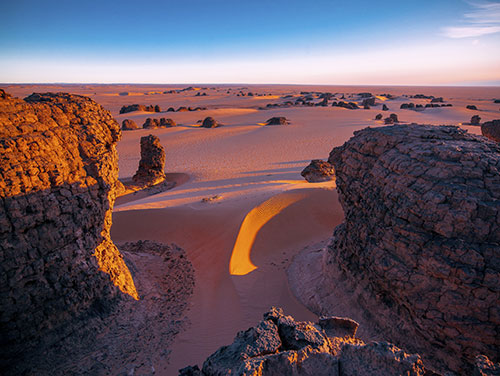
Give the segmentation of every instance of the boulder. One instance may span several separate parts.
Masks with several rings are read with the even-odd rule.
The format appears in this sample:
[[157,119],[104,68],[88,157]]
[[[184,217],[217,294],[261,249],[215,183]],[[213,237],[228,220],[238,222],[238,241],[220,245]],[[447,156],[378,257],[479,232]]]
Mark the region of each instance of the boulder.
[[122,130],[132,130],[139,129],[139,126],[132,120],[128,119],[124,119],[122,122]]
[[389,109],[386,104],[383,104],[382,107],[382,111],[388,111]]
[[443,98],[444,97],[435,97],[431,99],[431,103],[442,103],[444,101]]
[[148,186],[162,182],[165,178],[164,168],[165,166],[165,152],[158,137],[153,135],[149,135],[147,136],[141,137],[140,143],[141,147],[141,158],[139,163],[139,167],[136,173],[133,177],[134,182],[141,185]]
[[162,127],[174,127],[177,125],[175,121],[173,119],[169,118],[160,118],[160,121],[159,126]]
[[178,112],[185,112],[189,111],[187,107],[183,106],[182,106],[178,108],[177,111]]
[[480,125],[481,117],[479,115],[475,115],[471,117],[470,124],[473,125],[479,126]]
[[154,112],[158,113],[161,112],[161,109],[159,105],[155,105],[154,108]]
[[167,112],[175,112],[175,109],[173,107],[169,107],[167,110]]
[[376,98],[374,97],[370,97],[372,98],[367,98],[362,101],[362,106],[375,106],[376,104],[375,102]]
[[485,122],[481,125],[481,129],[482,135],[494,141],[499,142],[500,142],[500,119],[496,119],[491,121]]
[[379,115],[378,113],[375,117],[375,120],[381,120],[383,116],[383,115],[379,113]]
[[131,104],[133,105],[123,106],[122,107],[119,112],[120,114],[132,112],[137,111],[146,111],[146,106],[137,104]]
[[322,182],[331,180],[335,180],[335,171],[332,165],[326,161],[320,160],[312,160],[310,164],[301,172],[301,175],[309,182],[313,183],[318,182]]
[[214,118],[210,117],[206,117],[203,121],[201,127],[206,128],[215,128],[220,126],[220,125]]
[[[369,128],[359,131],[345,145],[333,149],[328,160],[335,167],[337,192],[345,214],[345,221],[336,228],[325,254],[322,267],[324,282],[322,290],[339,288],[337,274],[356,292],[353,298],[370,316],[370,323],[390,341],[422,354],[432,367],[461,374],[471,374],[475,356],[482,353],[495,362],[499,362],[500,288],[500,265],[497,258],[500,245],[500,146],[456,127],[448,126],[437,127],[412,124],[385,127]],[[329,307],[327,298],[317,302],[319,307]]]
[[147,118],[144,124],[143,125],[143,129],[155,129],[159,127],[160,125],[160,120],[155,118]]
[[467,104],[466,109],[473,110],[478,110],[476,106],[474,105],[468,105]]
[[285,118],[287,117],[272,117],[266,121],[266,125],[285,125],[289,124],[289,121]]

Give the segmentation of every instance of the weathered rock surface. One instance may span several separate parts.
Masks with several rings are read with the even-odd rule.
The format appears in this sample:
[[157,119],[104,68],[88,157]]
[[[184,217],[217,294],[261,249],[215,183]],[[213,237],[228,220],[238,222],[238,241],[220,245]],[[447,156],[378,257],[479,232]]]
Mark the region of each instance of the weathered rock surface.
[[132,120],[128,119],[124,119],[122,123],[122,130],[132,130],[139,129],[139,126]]
[[329,163],[325,161],[321,160],[312,160],[310,164],[300,173],[307,181],[312,183],[333,180],[335,179],[335,170],[333,166]]
[[139,167],[136,173],[133,177],[133,181],[139,184],[148,186],[162,182],[165,178],[164,168],[165,166],[165,152],[158,137],[153,135],[141,137],[140,143],[141,145],[141,158],[139,163]]
[[481,125],[481,129],[482,135],[492,140],[500,143],[500,119],[496,119],[491,121],[485,122]]
[[[338,226],[327,249],[322,269],[327,277],[339,272],[358,294],[357,302],[365,312],[378,312],[369,319],[374,326],[381,328],[385,338],[398,345],[419,353],[437,369],[470,374],[476,356],[483,353],[494,362],[499,362],[500,334],[500,188],[500,146],[468,133],[460,128],[448,126],[437,127],[411,124],[361,130],[343,146],[333,149],[328,161],[335,166],[337,190],[345,215],[345,222]],[[317,306],[328,306],[325,300]],[[338,288],[332,281],[331,289]]]
[[25,101],[2,94],[0,101],[0,153],[2,161],[0,165],[0,255],[0,368],[4,370],[24,364],[23,359],[37,349],[49,347],[85,324],[85,318],[101,315],[112,307],[118,293],[111,280],[123,291],[137,298],[137,293],[129,271],[119,252],[110,239],[109,233],[118,174],[116,144],[121,135],[119,126],[110,113],[89,98],[62,93],[31,94]]
[[[357,324],[349,319],[336,317],[322,318],[318,324],[307,322],[297,322],[290,316],[284,315],[281,308],[273,308],[263,315],[263,321],[248,330],[239,332],[231,345],[223,346],[206,359],[201,370],[196,366],[187,367],[179,371],[181,376],[220,376],[224,375],[267,376],[279,376],[283,375],[298,376],[352,376],[423,375],[427,372],[419,356],[407,354],[395,346],[384,342],[375,342],[368,344],[354,337]],[[323,328],[322,323],[328,323],[329,332]],[[351,329],[346,331],[346,322]]]
[[137,104],[131,104],[133,105],[123,106],[122,107],[119,112],[120,114],[132,112],[136,111],[155,112],[161,112],[161,108],[157,105],[153,106],[154,105],[147,105],[149,106]]

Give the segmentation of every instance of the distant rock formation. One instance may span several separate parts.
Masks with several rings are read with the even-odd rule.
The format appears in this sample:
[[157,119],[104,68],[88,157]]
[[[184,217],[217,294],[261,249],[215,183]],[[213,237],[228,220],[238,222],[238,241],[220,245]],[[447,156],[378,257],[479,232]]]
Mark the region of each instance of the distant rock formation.
[[382,109],[382,111],[388,111],[389,109],[386,104],[383,104]]
[[481,126],[481,129],[482,135],[492,140],[500,143],[500,119],[496,119],[488,122],[484,122]]
[[481,117],[479,115],[475,115],[471,117],[470,124],[472,125],[476,125],[476,126],[480,125]]
[[201,370],[196,366],[190,366],[179,370],[179,376],[209,376],[232,375],[261,376],[363,376],[411,375],[416,376],[431,375],[418,355],[411,355],[391,344],[384,342],[374,342],[367,344],[355,337],[358,324],[349,318],[333,317],[320,318],[318,323],[295,321],[293,317],[285,315],[281,308],[273,308],[263,315],[263,320],[257,325],[237,334],[232,344],[220,348],[206,359]]
[[162,127],[173,127],[177,126],[176,122],[173,119],[169,118],[160,118],[160,122],[159,126]]
[[300,173],[307,181],[312,183],[333,180],[335,179],[335,171],[333,165],[325,161],[317,159],[318,160],[312,160],[310,164]]
[[367,98],[362,101],[362,106],[375,106],[376,103],[375,102],[376,98],[374,97],[370,97],[372,98]]
[[437,102],[442,103],[444,101],[443,98],[444,97],[435,97],[431,99],[431,103],[439,103]]
[[139,167],[136,173],[133,177],[134,182],[141,185],[148,186],[162,182],[165,178],[164,167],[165,169],[165,152],[158,137],[153,135],[149,135],[147,136],[141,137],[140,143],[141,147],[141,158],[139,163]]
[[33,94],[22,100],[1,93],[0,103],[0,154],[2,158],[0,165],[0,286],[0,368],[4,371],[23,363],[23,358],[30,355],[34,349],[41,349],[51,346],[83,325],[88,317],[102,315],[112,307],[119,294],[113,283],[123,291],[137,298],[134,282],[119,252],[111,240],[109,233],[118,175],[116,144],[121,135],[119,126],[108,111],[87,97],[62,93]]
[[119,112],[120,114],[132,112],[136,111],[155,112],[161,112],[160,106],[156,105],[155,106],[151,105],[147,106],[138,104],[131,104],[133,105],[123,106],[122,107]]
[[467,104],[466,109],[473,110],[478,110],[477,107],[478,106],[472,105],[468,105]]
[[389,115],[391,116],[384,119],[385,124],[391,124],[398,123],[399,121],[397,114],[393,113]]
[[168,127],[175,127],[176,125],[175,121],[173,119],[169,118],[147,118],[143,126],[144,129],[152,129]]
[[266,121],[266,125],[286,125],[290,123],[286,117],[272,117]]
[[453,126],[436,127],[413,124],[363,129],[343,145],[333,149],[328,160],[335,167],[337,191],[345,214],[345,222],[336,227],[331,243],[324,249],[321,286],[315,288],[319,298],[305,302],[313,311],[327,313],[336,303],[325,297],[326,291],[339,288],[339,278],[355,292],[353,299],[365,313],[373,327],[389,341],[422,355],[427,364],[442,371],[450,370],[462,374],[471,374],[475,357],[484,354],[494,362],[500,361],[500,288],[500,265],[499,261],[500,239],[500,146]]
[[219,126],[220,125],[214,118],[210,117],[206,117],[203,121],[201,127],[206,128],[215,128]]
[[122,122],[122,130],[132,130],[139,129],[139,126],[132,120],[128,119],[124,119]]
[[349,102],[347,103],[343,101],[339,101],[339,102],[334,101],[332,104],[333,107],[340,107],[353,110],[355,109],[359,109],[359,107],[356,103],[352,102]]

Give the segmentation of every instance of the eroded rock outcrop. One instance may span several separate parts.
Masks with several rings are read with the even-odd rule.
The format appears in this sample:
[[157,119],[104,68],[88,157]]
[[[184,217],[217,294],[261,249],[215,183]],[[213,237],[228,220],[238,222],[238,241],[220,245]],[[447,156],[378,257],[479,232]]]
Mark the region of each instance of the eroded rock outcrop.
[[101,314],[108,309],[119,294],[110,279],[123,291],[137,298],[137,293],[130,273],[109,235],[118,174],[116,144],[121,135],[119,126],[110,113],[89,98],[62,93],[31,94],[24,100],[3,96],[0,100],[0,153],[2,160],[0,167],[0,286],[0,368],[5,369],[27,354],[32,346],[50,346],[85,323],[85,317]]
[[310,164],[300,173],[307,181],[312,183],[333,180],[335,179],[335,170],[333,166],[329,163],[325,161],[321,160],[312,160]]
[[[358,293],[357,303],[370,315],[371,322],[382,330],[386,339],[421,355],[438,369],[470,374],[475,357],[483,353],[494,362],[499,362],[500,334],[500,195],[500,146],[456,127],[446,126],[438,127],[411,124],[362,130],[342,146],[333,149],[328,161],[335,166],[337,190],[345,215],[345,222],[337,227],[326,251],[323,269],[326,275],[339,272]],[[326,306],[328,301],[317,303]],[[333,283],[331,289],[339,288]]]
[[256,326],[238,333],[231,345],[221,347],[213,354],[206,359],[201,370],[196,366],[187,367],[179,371],[181,376],[217,376],[221,375],[258,376],[346,376],[429,375],[418,355],[411,355],[391,344],[383,342],[374,342],[367,344],[355,337],[357,324],[350,319],[335,317],[321,318],[318,323],[295,321],[293,317],[285,315],[281,308],[273,308],[263,315],[263,320]]
[[133,181],[138,184],[149,186],[162,182],[165,178],[164,168],[165,166],[165,152],[158,137],[153,135],[149,135],[147,136],[141,137],[140,143],[141,147],[141,158],[139,163],[139,167],[136,173],[133,177]]
[[481,125],[481,131],[482,135],[492,140],[500,143],[500,119],[490,121],[482,123]]

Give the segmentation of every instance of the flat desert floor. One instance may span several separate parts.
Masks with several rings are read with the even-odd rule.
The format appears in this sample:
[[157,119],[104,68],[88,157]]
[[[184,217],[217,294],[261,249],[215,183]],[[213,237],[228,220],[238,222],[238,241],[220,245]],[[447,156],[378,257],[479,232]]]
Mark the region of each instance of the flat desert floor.
[[[112,238],[116,244],[144,239],[176,244],[185,250],[195,269],[196,284],[188,313],[189,327],[175,338],[168,359],[156,367],[159,374],[175,375],[178,369],[190,364],[199,364],[219,347],[231,343],[237,331],[244,330],[256,323],[270,306],[279,306],[299,320],[316,320],[315,316],[296,300],[289,288],[286,270],[294,256],[305,247],[321,247],[344,217],[337,198],[334,182],[308,183],[299,174],[313,159],[327,159],[332,148],[341,145],[359,129],[383,126],[383,121],[373,120],[379,112],[385,117],[395,112],[401,122],[440,125],[458,125],[475,134],[481,134],[480,127],[464,125],[476,114],[484,121],[500,118],[500,104],[493,101],[500,98],[500,87],[395,87],[202,85],[186,91],[187,85],[3,85],[5,90],[20,98],[35,92],[60,91],[89,96],[109,110],[120,124],[125,119],[132,119],[141,127],[147,118],[171,118],[177,123],[177,127],[124,131],[118,146],[120,179],[129,180],[137,169],[140,156],[140,137],[150,134],[158,136],[166,152],[166,178],[175,184],[174,188],[149,195],[139,194],[120,197],[114,207]],[[338,107],[280,106],[271,108],[266,105],[295,101],[301,92],[334,93],[338,101],[343,94],[346,102],[362,102],[357,93],[368,92],[378,96],[377,105],[369,109],[350,110]],[[408,98],[416,93],[441,97],[454,107],[425,108],[421,111],[400,109],[401,103],[427,104],[431,100]],[[138,112],[119,114],[120,107],[134,103],[161,106],[162,113]],[[199,120],[212,116],[224,126],[211,129],[201,128]],[[280,126],[266,126],[264,121],[275,116],[285,116],[291,124]],[[166,112],[169,107],[182,107],[207,107],[202,111]],[[478,110],[465,109],[467,105],[476,105]],[[237,96],[241,93],[253,92],[253,96]],[[381,111],[382,104],[386,104],[390,111]],[[322,100],[313,94],[313,103]],[[392,94],[396,99],[389,99],[383,94]]]

